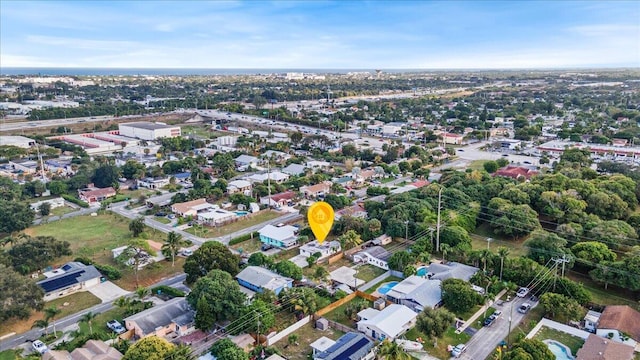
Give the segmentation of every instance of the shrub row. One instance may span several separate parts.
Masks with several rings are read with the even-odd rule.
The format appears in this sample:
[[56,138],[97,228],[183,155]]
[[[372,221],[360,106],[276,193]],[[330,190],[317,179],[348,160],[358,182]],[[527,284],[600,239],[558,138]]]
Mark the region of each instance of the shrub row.
[[235,245],[248,240],[255,237],[259,236],[259,233],[258,232],[254,232],[252,233],[246,234],[232,239],[230,240],[229,245]]
[[67,201],[68,201],[77,205],[84,208],[88,208],[89,206],[88,204],[80,200],[79,199],[67,194],[62,194],[61,197]]
[[120,270],[110,265],[104,265],[95,263],[90,259],[86,257],[75,257],[74,261],[82,263],[86,265],[94,265],[99,272],[110,280],[115,280],[120,279],[122,275]]
[[158,292],[160,292],[169,296],[174,297],[184,297],[185,293],[183,291],[165,285],[161,285],[153,288],[151,290],[153,294],[158,294]]

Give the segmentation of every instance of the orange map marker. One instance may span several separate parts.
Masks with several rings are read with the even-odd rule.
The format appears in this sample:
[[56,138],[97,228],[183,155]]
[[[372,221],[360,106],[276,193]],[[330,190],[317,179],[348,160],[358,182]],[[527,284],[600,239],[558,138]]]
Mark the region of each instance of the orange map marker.
[[321,244],[323,243],[330,231],[334,220],[334,210],[327,202],[315,202],[308,210],[307,216],[311,229],[317,240]]

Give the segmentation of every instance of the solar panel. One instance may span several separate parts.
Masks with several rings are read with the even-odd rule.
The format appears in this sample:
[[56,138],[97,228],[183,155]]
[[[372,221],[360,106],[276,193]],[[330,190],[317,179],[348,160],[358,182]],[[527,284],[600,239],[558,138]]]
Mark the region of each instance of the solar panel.
[[369,343],[369,340],[363,337],[364,338],[360,338],[357,342],[350,346],[339,354],[339,355],[333,358],[333,360],[351,360],[351,356],[361,350],[365,345]]
[[71,265],[67,264],[63,266],[62,269],[62,270],[67,271],[68,271],[73,268]]
[[49,280],[45,280],[37,284],[42,287],[46,293],[62,289],[67,287],[78,283],[78,278],[82,276],[85,272],[85,270],[79,270],[81,271],[74,272],[60,276],[59,278],[53,278]]

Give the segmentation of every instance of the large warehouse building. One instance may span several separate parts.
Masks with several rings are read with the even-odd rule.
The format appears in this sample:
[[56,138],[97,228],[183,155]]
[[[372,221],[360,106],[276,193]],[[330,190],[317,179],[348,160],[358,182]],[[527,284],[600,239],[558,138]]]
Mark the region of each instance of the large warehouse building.
[[151,141],[167,137],[177,137],[181,136],[181,128],[178,126],[171,126],[163,123],[141,122],[135,122],[131,123],[125,123],[119,124],[119,135],[138,139]]

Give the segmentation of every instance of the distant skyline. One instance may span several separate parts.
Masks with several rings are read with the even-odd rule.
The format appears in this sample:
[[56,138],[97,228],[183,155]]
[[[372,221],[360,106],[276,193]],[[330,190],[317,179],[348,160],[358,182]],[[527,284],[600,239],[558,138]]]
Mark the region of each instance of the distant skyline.
[[640,67],[640,1],[392,1],[233,1],[229,2],[183,1],[179,2],[157,1],[24,1],[2,0],[0,4],[0,67],[169,68],[233,68],[400,69],[495,69]]

